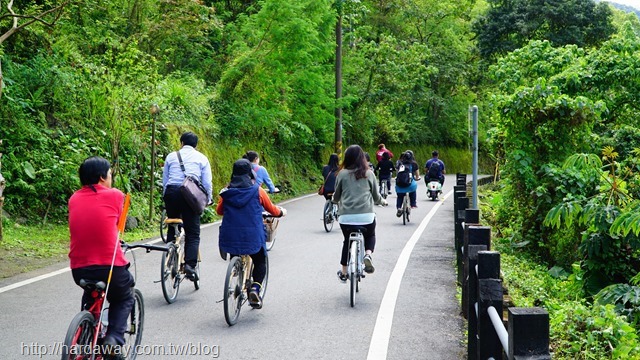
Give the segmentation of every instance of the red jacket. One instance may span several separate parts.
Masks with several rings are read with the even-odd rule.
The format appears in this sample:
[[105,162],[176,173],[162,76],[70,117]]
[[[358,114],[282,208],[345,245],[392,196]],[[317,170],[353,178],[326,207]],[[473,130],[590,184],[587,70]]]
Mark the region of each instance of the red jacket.
[[380,149],[376,152],[376,156],[377,162],[380,162],[382,159],[382,157],[385,152],[389,154],[389,159],[393,158],[393,153],[389,150],[385,148],[381,149]]
[[111,265],[115,246],[117,246],[114,266],[124,266],[129,263],[120,247],[118,236],[117,224],[123,210],[124,200],[124,194],[119,190],[95,184],[96,193],[88,186],[84,186],[73,194],[68,202],[69,212],[70,247],[69,256],[71,269],[81,268],[93,265]]

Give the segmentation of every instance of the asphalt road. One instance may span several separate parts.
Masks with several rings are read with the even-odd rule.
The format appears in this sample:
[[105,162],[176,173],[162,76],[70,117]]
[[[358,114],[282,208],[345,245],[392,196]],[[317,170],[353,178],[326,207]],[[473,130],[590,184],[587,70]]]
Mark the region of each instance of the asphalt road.
[[[447,176],[440,202],[432,202],[426,197],[424,181],[420,181],[418,192],[418,208],[412,212],[411,222],[405,225],[395,215],[395,193],[387,198],[392,206],[377,208],[377,244],[373,259],[376,271],[362,281],[354,309],[349,305],[349,287],[337,280],[342,237],[337,223],[331,233],[326,233],[321,220],[324,198],[314,194],[282,203],[289,213],[280,223],[274,248],[269,254],[270,264],[269,282],[263,309],[257,311],[243,306],[238,324],[230,328],[224,320],[222,298],[227,263],[220,258],[217,247],[218,223],[204,226],[201,236],[201,290],[195,291],[192,282],[183,282],[176,302],[168,305],[163,298],[160,283],[153,283],[160,278],[160,253],[136,251],[137,287],[143,292],[145,303],[145,320],[140,359],[414,359],[443,360],[464,359],[463,324],[456,298],[453,240],[453,189],[455,175]],[[59,349],[70,321],[79,309],[81,290],[75,285],[65,263],[39,271],[3,280],[0,288],[0,359],[60,359]]]

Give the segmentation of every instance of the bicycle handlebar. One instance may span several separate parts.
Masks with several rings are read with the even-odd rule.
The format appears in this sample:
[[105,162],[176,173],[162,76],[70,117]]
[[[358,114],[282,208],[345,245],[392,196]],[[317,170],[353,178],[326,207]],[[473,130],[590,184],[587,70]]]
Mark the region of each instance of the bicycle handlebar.
[[165,246],[161,246],[145,244],[140,244],[130,245],[126,243],[121,243],[121,245],[125,250],[128,249],[142,248],[146,249],[147,253],[153,250],[160,251],[168,252],[169,248]]

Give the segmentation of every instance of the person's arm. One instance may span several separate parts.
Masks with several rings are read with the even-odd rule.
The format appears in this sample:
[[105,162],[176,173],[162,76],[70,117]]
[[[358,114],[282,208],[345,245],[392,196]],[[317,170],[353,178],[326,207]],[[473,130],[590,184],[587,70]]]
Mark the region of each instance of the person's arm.
[[162,180],[163,190],[163,194],[167,184],[168,183],[169,175],[169,155],[166,156],[165,161],[163,168]]
[[207,199],[207,204],[211,204],[213,196],[212,195],[212,174],[210,164],[207,158],[203,154],[205,160],[201,170],[202,185],[207,191],[208,201]]
[[342,187],[342,183],[339,171],[337,175],[336,174],[335,187],[334,192],[332,198],[332,203],[334,203],[338,204],[341,198]]
[[387,149],[387,151],[390,157],[390,159],[394,157],[394,155],[391,151]]
[[442,174],[446,174],[445,167],[445,165],[443,161],[440,161]]
[[284,213],[281,208],[272,203],[271,199],[267,193],[263,188],[259,188],[259,192],[260,202],[264,209],[266,211],[272,215],[278,217],[280,217],[284,215]]
[[216,212],[218,215],[222,215],[224,214],[223,205],[223,200],[221,196],[220,199],[216,207]]
[[260,173],[264,183],[266,184],[268,188],[270,193],[272,193],[276,192],[276,189],[265,167],[261,166],[260,165],[258,170]]

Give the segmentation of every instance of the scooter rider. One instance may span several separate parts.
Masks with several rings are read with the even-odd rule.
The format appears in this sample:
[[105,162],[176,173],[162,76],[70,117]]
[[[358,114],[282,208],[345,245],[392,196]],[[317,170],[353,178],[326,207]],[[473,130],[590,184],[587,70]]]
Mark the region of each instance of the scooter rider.
[[[435,149],[432,153],[432,158],[427,161],[425,165],[425,173],[428,175],[424,177],[427,185],[430,181],[435,180],[439,181],[442,186],[445,179],[444,174],[446,174],[444,162],[438,158],[440,153]],[[433,170],[431,170],[431,166],[435,163],[440,166],[435,166]]]

